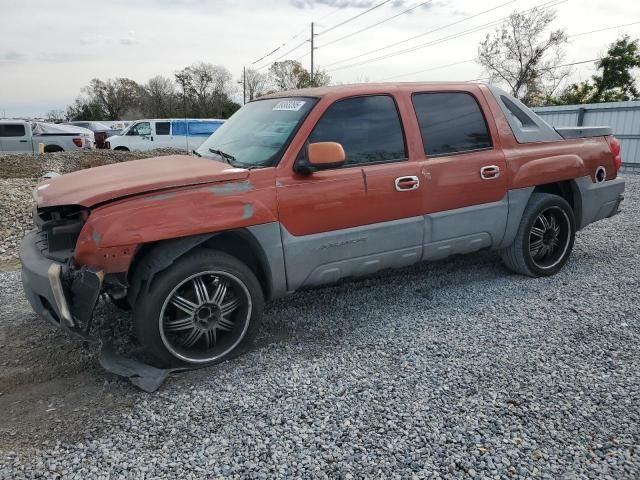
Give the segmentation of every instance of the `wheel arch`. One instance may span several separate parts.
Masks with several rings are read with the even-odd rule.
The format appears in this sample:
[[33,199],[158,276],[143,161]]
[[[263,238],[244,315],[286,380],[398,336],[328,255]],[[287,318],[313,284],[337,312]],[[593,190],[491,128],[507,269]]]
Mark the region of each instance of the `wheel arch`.
[[535,193],[547,193],[557,195],[565,199],[571,207],[573,211],[576,225],[580,225],[580,220],[582,216],[582,198],[577,183],[573,180],[553,182],[536,186],[533,191]]
[[248,266],[254,273],[259,281],[266,299],[271,299],[273,292],[273,282],[270,265],[267,256],[258,239],[247,229],[233,230],[158,241],[140,246],[136,251],[127,274],[127,283],[129,284],[128,301],[132,306],[141,292],[147,289],[157,274],[169,267],[177,260],[197,248],[207,248],[224,252],[236,258]]
[[582,215],[582,198],[578,184],[575,180],[563,180],[533,186],[510,190],[508,194],[509,196],[509,211],[505,234],[498,247],[500,249],[508,247],[514,240],[525,209],[528,204],[533,193],[548,193],[560,196],[568,202],[574,213],[576,225],[579,226]]
[[51,143],[44,146],[44,152],[47,153],[61,152],[65,150],[64,149],[63,147],[59,145],[54,143]]

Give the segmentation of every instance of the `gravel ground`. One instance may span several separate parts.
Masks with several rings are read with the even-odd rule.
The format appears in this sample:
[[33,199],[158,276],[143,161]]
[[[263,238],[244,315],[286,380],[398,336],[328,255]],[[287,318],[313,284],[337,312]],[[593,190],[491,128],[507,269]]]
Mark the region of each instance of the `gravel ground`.
[[[572,259],[558,276],[534,280],[507,273],[493,253],[487,252],[414,267],[340,285],[300,293],[268,306],[264,326],[253,351],[221,365],[172,377],[156,394],[145,394],[96,368],[92,351],[53,332],[31,315],[20,293],[17,273],[0,273],[0,364],[17,353],[30,374],[0,371],[0,417],[0,478],[220,478],[585,478],[638,479],[640,475],[640,253],[640,177],[629,177],[623,214],[579,231]],[[98,313],[126,326],[130,318],[106,305]],[[15,346],[21,337],[26,347]]]
[[32,192],[39,179],[45,174],[51,172],[62,174],[82,169],[108,164],[145,158],[180,153],[185,153],[174,149],[159,149],[146,152],[125,152],[106,150],[94,150],[86,152],[69,152],[49,153],[35,156],[20,154],[10,154],[0,155],[0,220],[0,270],[15,268],[18,264],[18,253],[19,243],[25,232],[31,228],[31,211],[33,207]]

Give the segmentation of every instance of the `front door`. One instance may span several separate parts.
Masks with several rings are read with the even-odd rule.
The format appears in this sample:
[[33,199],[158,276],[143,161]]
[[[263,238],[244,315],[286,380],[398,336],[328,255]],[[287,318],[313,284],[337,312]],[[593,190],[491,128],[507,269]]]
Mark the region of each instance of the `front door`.
[[10,123],[0,124],[0,151],[7,152],[32,152],[33,146],[25,124],[21,123],[12,124]]
[[329,141],[341,143],[346,153],[346,164],[340,168],[315,172],[309,175],[299,175],[295,171],[279,169],[277,184],[278,202],[289,290],[336,281],[341,277],[368,274],[383,268],[402,266],[418,261],[421,255],[423,238],[423,220],[420,215],[423,186],[419,178],[419,165],[408,157],[400,117],[393,97],[389,95],[373,95],[343,99],[329,105],[307,139],[309,143]]
[[445,257],[451,254],[466,253],[488,247],[497,246],[501,241],[505,231],[508,212],[506,159],[495,141],[497,137],[493,123],[488,123],[483,115],[477,98],[468,92],[429,92],[412,94],[412,100],[417,116],[427,160],[422,163],[421,173],[425,181],[425,239],[424,260],[431,260]]
[[126,133],[126,146],[131,150],[149,150],[155,147],[152,142],[153,134],[151,127],[151,123],[147,121],[142,122],[138,122]]

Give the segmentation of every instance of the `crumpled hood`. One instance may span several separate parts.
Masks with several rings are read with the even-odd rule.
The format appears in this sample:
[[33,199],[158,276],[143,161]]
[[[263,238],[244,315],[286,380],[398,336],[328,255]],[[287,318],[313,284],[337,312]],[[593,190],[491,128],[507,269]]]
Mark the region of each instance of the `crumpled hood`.
[[171,155],[102,166],[74,172],[47,180],[38,185],[34,194],[38,208],[62,205],[79,205],[88,207],[127,196],[185,186],[208,183],[246,179],[249,175],[248,170],[234,167],[218,161],[187,155]]

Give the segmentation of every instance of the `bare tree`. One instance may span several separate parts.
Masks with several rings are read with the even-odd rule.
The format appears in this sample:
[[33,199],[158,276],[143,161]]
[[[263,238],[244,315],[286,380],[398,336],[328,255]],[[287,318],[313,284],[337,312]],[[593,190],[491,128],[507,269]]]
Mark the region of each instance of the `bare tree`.
[[105,112],[109,120],[116,120],[121,119],[126,112],[136,109],[140,100],[141,88],[134,80],[123,78],[109,79],[104,81],[96,78],[94,78],[84,90],[89,97],[90,103],[95,103],[99,108]]
[[169,78],[158,75],[149,80],[143,87],[144,92],[142,101],[142,105],[145,116],[158,118],[174,116],[178,101],[175,83]]
[[480,43],[477,60],[488,74],[492,82],[507,85],[511,93],[529,105],[535,105],[554,92],[563,78],[568,75],[569,70],[558,69],[564,55],[562,47],[567,41],[567,34],[561,29],[549,32],[548,36],[544,33],[555,17],[555,11],[535,8],[527,13],[514,12],[497,29]]
[[46,119],[48,122],[55,123],[60,123],[64,121],[66,117],[65,111],[64,111],[60,109],[55,109],[48,111],[46,115]]
[[304,68],[300,62],[292,60],[285,60],[280,62],[276,62],[270,66],[270,70],[275,86],[277,90],[287,90],[328,85],[332,78],[324,71],[319,69],[314,72],[313,78],[311,78],[310,72]]
[[186,103],[190,104],[192,110],[197,112],[202,116],[222,116],[225,106],[234,90],[231,73],[225,67],[208,63],[200,62],[187,67],[175,74],[176,81],[182,88]]
[[245,86],[248,102],[265,94],[268,89],[270,79],[268,74],[262,73],[254,69],[247,69],[244,78]]

